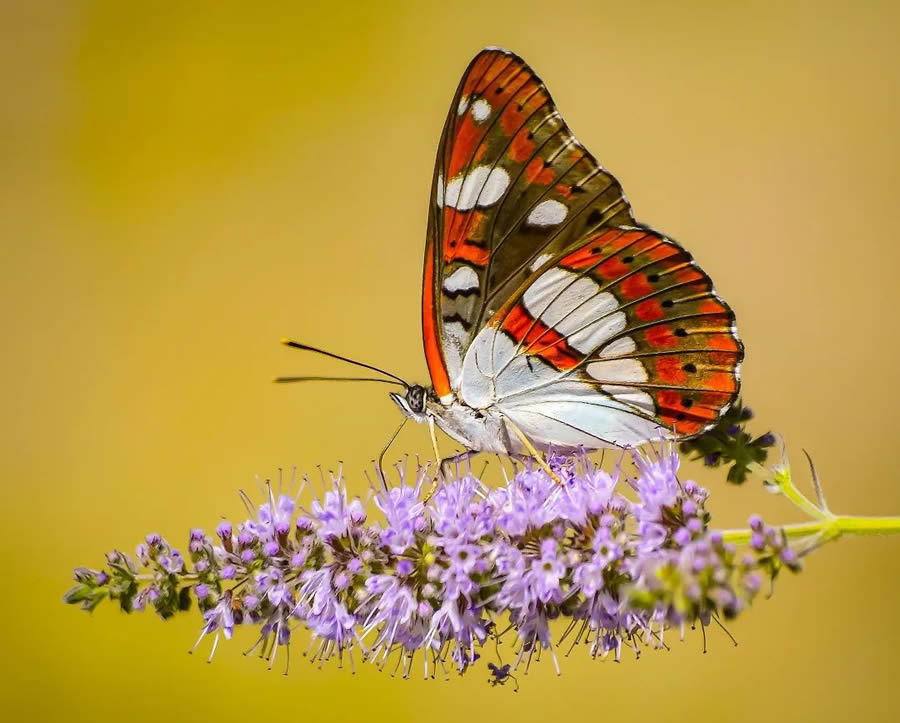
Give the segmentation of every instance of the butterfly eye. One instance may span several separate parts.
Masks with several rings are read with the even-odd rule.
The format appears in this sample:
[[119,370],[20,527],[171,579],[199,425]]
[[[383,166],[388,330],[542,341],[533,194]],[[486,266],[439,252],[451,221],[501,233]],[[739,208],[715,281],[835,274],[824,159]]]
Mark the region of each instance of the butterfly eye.
[[409,388],[407,395],[407,400],[410,407],[413,412],[419,414],[423,414],[425,407],[425,391],[424,387],[418,385],[414,385]]

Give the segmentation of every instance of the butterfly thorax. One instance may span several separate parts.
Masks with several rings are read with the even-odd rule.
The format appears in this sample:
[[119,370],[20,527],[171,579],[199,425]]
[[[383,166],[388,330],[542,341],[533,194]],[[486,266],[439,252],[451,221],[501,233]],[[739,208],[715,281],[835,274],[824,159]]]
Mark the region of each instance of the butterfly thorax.
[[469,450],[497,453],[505,455],[524,452],[516,440],[511,439],[507,428],[500,413],[496,408],[476,409],[454,398],[447,402],[429,399],[426,403],[426,412],[445,433]]
[[440,401],[431,388],[426,388],[419,385],[410,385],[404,395],[393,393],[389,396],[406,416],[420,423],[432,418],[437,426],[449,436],[469,450],[483,451],[504,454],[517,453],[521,451],[511,439],[499,413],[494,409],[476,410],[453,397],[449,400]]

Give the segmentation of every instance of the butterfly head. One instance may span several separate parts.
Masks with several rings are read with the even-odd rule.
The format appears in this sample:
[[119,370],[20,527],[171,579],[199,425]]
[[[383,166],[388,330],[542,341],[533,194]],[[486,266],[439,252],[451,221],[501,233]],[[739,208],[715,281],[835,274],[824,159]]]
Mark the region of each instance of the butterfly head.
[[427,391],[425,387],[414,384],[407,386],[405,394],[390,393],[390,397],[406,416],[418,422],[423,422],[426,417],[426,405]]

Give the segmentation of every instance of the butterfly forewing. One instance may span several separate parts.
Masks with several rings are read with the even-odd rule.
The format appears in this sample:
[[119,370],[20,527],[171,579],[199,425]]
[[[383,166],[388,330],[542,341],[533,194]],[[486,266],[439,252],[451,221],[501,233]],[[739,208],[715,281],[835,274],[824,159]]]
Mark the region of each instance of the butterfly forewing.
[[459,388],[464,356],[481,328],[538,266],[593,230],[632,222],[630,210],[619,185],[576,140],[558,112],[543,83],[516,54],[489,48],[476,56],[465,73],[450,108],[439,146],[430,204],[423,298],[423,327],[427,359],[435,391],[443,398]]

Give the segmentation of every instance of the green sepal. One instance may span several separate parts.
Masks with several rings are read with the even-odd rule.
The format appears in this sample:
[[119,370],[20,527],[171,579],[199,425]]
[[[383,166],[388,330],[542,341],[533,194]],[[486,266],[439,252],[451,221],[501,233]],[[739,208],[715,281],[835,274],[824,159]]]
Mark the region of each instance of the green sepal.
[[188,611],[190,608],[192,603],[191,592],[191,586],[183,586],[178,593],[178,611]]
[[107,591],[102,588],[83,583],[80,583],[66,592],[63,597],[63,601],[68,604],[81,604],[81,609],[91,613],[107,596]]

